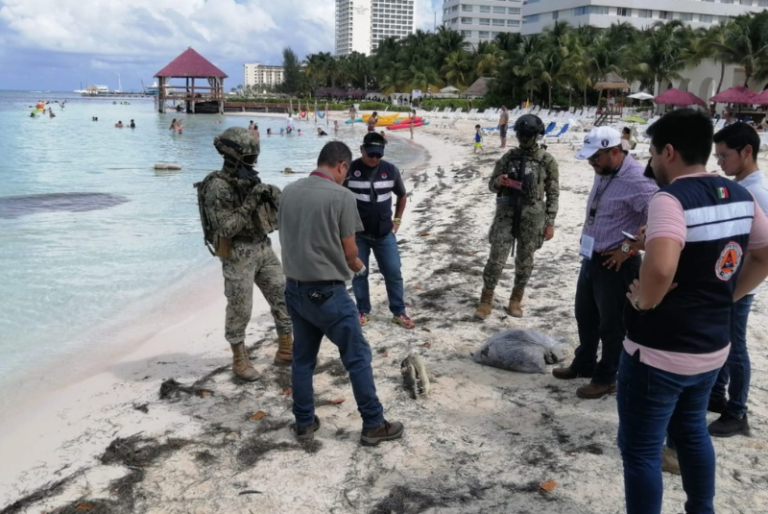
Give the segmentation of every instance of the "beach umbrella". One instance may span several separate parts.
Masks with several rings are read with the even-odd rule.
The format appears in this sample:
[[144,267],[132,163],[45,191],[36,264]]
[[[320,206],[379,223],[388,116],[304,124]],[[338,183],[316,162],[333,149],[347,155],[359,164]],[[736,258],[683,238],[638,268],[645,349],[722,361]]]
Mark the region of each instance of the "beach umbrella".
[[645,92],[639,92],[627,96],[630,98],[640,100],[650,100],[654,98],[654,96]]
[[765,89],[765,90],[751,98],[751,102],[754,104],[759,105],[768,105],[768,89]]
[[753,104],[752,98],[757,94],[745,86],[736,86],[727,89],[710,98],[710,101],[721,103],[746,104]]
[[618,74],[610,72],[603,76],[594,86],[594,90],[623,90],[630,89],[630,85],[622,78]]
[[459,91],[459,89],[453,86],[447,86],[447,87],[440,89],[440,93],[454,93]]
[[684,106],[697,105],[705,107],[707,106],[706,102],[692,93],[674,88],[671,88],[666,91],[654,99],[654,103],[662,105]]

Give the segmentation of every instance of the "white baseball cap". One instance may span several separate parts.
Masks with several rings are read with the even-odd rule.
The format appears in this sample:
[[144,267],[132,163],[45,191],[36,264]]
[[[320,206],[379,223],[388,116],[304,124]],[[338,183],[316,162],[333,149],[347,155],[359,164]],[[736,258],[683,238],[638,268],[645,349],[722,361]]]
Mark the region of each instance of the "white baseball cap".
[[583,160],[588,159],[601,149],[615,147],[621,145],[621,134],[616,130],[610,127],[603,126],[594,128],[585,136],[582,148],[576,155],[576,159]]

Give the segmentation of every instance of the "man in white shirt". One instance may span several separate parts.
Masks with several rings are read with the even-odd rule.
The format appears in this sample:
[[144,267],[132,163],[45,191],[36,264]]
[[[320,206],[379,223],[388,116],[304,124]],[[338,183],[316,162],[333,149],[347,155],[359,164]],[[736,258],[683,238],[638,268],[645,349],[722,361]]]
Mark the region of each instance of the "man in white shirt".
[[[721,414],[720,418],[709,425],[710,435],[718,437],[730,437],[736,435],[749,435],[749,427],[747,415],[747,400],[751,371],[746,341],[746,332],[749,313],[757,289],[733,304],[731,331],[731,347],[727,361],[720,372],[710,397],[709,410]],[[757,164],[757,157],[760,145],[760,138],[754,128],[745,123],[735,123],[725,127],[714,135],[716,158],[725,175],[732,177],[753,195],[757,203],[764,212],[768,214],[768,180]],[[729,393],[726,398],[726,385]]]

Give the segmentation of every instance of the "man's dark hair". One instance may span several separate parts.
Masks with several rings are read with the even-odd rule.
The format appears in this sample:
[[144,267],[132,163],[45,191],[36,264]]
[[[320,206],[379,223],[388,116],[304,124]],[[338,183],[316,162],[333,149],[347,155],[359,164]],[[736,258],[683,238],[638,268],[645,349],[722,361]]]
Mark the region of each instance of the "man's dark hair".
[[712,150],[713,126],[710,117],[701,111],[695,109],[686,108],[675,110],[665,115],[647,129],[647,133],[651,138],[651,145],[660,153],[666,145],[671,145],[680,155],[683,162],[688,166],[697,165],[706,165]]
[[752,146],[752,156],[756,163],[761,141],[759,136],[754,128],[746,123],[739,122],[725,127],[716,133],[713,139],[714,143],[724,143],[729,149],[733,149],[739,151],[747,146]]
[[631,129],[628,127],[623,127],[622,132],[624,134],[631,134]]
[[324,145],[318,157],[317,166],[325,166],[334,167],[340,162],[346,162],[348,163],[352,161],[352,153],[349,147],[345,143],[338,141],[333,141]]

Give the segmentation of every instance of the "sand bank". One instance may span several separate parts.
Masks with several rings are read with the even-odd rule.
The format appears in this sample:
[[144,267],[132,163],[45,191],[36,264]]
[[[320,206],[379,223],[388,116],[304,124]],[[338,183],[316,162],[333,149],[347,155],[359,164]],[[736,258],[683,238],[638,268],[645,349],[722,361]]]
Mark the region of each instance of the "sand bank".
[[[38,490],[39,495],[14,512],[50,511],[66,504],[111,512],[443,512],[617,513],[623,511],[622,467],[615,441],[617,420],[614,396],[590,402],[575,397],[580,382],[560,382],[548,375],[525,375],[488,368],[473,363],[467,355],[492,334],[509,327],[535,328],[577,342],[573,303],[578,266],[578,241],[592,172],[567,144],[549,146],[561,166],[561,195],[555,237],[540,250],[520,321],[503,313],[512,285],[512,259],[498,289],[493,314],[484,324],[471,319],[482,284],[481,275],[488,253],[487,233],[495,206],[486,181],[500,152],[496,138],[487,137],[485,155],[471,155],[474,122],[465,121],[454,130],[432,127],[417,131],[417,142],[427,147],[432,159],[408,174],[409,204],[399,236],[409,311],[417,323],[416,331],[406,331],[390,323],[382,277],[375,273],[371,279],[374,312],[365,332],[374,352],[374,376],[388,418],[406,423],[404,440],[369,449],[358,445],[360,421],[348,381],[330,342],[322,346],[315,382],[318,413],[324,423],[312,444],[298,445],[291,434],[290,374],[271,365],[275,348],[272,321],[264,309],[255,310],[247,341],[263,379],[250,385],[236,382],[227,368],[230,358],[223,336],[224,301],[220,289],[207,292],[214,301],[146,340],[137,351],[110,365],[103,373],[55,392],[30,415],[10,422],[0,435],[0,508]],[[749,337],[753,366],[750,419],[754,436],[714,441],[718,456],[717,511],[724,513],[768,511],[768,474],[763,462],[768,443],[767,313],[764,300],[758,296],[750,321]],[[414,401],[403,388],[399,362],[411,351],[421,352],[432,377],[433,391],[428,399]],[[665,475],[665,512],[681,512],[684,498],[679,477]],[[161,384],[171,378],[189,389],[165,387],[166,399],[160,399]],[[538,486],[549,479],[557,483],[553,492],[541,492]]]

